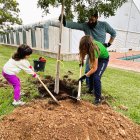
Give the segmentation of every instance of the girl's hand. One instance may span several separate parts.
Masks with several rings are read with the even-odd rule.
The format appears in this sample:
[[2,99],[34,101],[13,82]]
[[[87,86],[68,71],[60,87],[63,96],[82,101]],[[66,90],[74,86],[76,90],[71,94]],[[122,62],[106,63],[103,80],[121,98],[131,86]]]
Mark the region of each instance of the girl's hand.
[[80,68],[82,66],[83,68],[84,64],[85,63],[80,63],[79,66]]
[[84,82],[83,81],[85,80],[86,76],[87,75],[84,75],[80,77],[78,81]]

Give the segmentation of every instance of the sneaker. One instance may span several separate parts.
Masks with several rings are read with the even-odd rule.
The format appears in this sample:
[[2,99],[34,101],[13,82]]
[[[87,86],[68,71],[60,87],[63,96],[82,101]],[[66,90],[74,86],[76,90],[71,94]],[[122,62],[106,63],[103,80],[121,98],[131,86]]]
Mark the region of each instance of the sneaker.
[[15,106],[21,106],[25,104],[26,103],[20,100],[16,101],[15,99],[14,102],[12,104]]
[[100,104],[101,103],[101,99],[95,99],[93,104],[96,105]]
[[22,96],[26,94],[24,92],[20,92],[21,97]]

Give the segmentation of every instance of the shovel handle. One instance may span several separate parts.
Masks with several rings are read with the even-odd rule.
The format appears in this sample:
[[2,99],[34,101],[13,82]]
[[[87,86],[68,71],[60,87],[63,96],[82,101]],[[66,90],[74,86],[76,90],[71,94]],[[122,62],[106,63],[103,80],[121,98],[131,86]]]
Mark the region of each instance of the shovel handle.
[[50,91],[43,82],[38,75],[38,79],[42,85],[43,85],[46,90],[50,95],[57,104],[59,104],[58,100],[56,99]]
[[[78,90],[78,94],[77,99],[81,100],[80,99],[81,89],[81,81],[79,81]],[[79,77],[81,77],[82,73],[82,66],[80,66],[80,70]]]

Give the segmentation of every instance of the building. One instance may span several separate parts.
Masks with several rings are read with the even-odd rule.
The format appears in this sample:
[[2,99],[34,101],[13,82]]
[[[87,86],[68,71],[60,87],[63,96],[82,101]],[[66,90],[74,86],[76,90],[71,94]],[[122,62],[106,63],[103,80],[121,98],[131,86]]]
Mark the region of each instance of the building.
[[[15,46],[24,43],[30,45],[34,50],[42,52],[45,52],[46,55],[50,57],[56,58],[57,56],[59,40],[59,28],[55,26],[53,26],[54,21],[49,20],[41,23],[36,23],[29,25],[24,26],[20,26],[11,31],[7,31],[7,34],[1,34],[0,37],[0,43],[13,45]],[[112,45],[108,48],[110,51],[125,52],[129,51],[130,50],[136,50],[134,51],[140,50],[140,1],[138,0],[127,0],[129,1],[125,3],[116,11],[116,15],[108,18],[104,19],[104,17],[100,17],[99,20],[103,20],[107,21],[117,32],[117,36],[115,40]],[[62,37],[61,52],[61,59],[68,60],[73,60],[78,59],[78,52],[79,52],[78,48],[80,39],[84,34],[84,32],[63,27]],[[109,36],[107,34],[107,41]]]
[[113,44],[109,49],[109,50],[113,50],[119,52],[126,52],[130,50],[134,50],[135,51],[140,50],[140,15],[140,0],[129,0],[121,6],[117,11],[115,16],[110,17],[106,19],[105,19],[102,17],[101,16],[101,20],[106,20],[112,27],[116,29],[117,33],[116,39],[115,40]]

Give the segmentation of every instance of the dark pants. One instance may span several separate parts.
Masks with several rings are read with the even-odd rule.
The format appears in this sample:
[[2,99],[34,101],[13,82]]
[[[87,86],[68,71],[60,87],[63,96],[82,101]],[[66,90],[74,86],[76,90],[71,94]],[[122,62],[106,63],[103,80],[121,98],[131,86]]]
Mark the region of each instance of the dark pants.
[[88,83],[87,83],[90,90],[93,90],[94,89],[95,98],[98,99],[102,98],[101,97],[101,77],[107,66],[109,61],[109,59],[98,59],[98,67],[95,73],[92,74],[89,78],[90,79],[86,79]]

